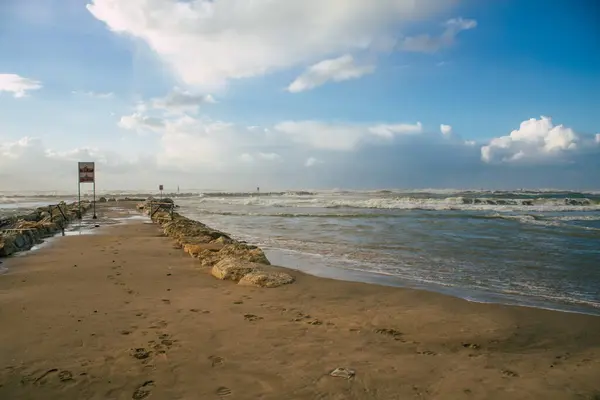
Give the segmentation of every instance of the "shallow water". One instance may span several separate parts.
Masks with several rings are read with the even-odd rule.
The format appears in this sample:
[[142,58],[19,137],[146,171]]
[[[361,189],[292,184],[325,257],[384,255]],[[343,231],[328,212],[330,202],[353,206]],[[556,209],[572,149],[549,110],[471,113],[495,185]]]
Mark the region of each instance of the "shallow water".
[[263,246],[271,260],[321,276],[429,289],[477,301],[489,301],[600,314],[600,197],[593,193],[477,192],[459,193],[387,192],[327,192],[310,195],[261,196],[247,197],[221,195],[179,199],[180,212],[240,238]]

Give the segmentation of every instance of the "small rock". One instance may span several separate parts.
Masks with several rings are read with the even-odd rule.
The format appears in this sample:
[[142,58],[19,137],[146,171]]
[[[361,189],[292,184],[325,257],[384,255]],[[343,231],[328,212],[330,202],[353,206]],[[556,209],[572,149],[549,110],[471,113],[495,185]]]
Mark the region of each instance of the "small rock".
[[353,370],[341,367],[339,367],[330,372],[330,376],[335,377],[340,377],[344,378],[349,379],[353,378],[355,375],[355,371]]

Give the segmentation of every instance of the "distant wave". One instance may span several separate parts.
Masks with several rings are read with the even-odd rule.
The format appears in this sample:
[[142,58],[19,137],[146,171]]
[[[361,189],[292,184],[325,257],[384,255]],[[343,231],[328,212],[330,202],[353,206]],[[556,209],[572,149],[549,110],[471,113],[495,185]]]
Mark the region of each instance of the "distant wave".
[[462,196],[438,198],[392,197],[379,197],[361,198],[322,196],[312,197],[306,196],[287,198],[283,197],[265,198],[260,196],[252,197],[235,196],[225,197],[203,197],[195,201],[200,204],[205,202],[239,206],[249,206],[303,208],[358,209],[436,210],[462,210],[501,211],[537,211],[542,212],[559,211],[600,211],[600,203],[598,199],[582,198],[546,198],[524,199],[469,197]]

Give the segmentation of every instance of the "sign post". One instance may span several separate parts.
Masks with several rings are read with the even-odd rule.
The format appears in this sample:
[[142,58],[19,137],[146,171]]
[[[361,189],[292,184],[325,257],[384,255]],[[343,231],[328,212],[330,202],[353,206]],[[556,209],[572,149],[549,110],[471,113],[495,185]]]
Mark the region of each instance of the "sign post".
[[160,199],[162,200],[163,194],[163,186],[161,183],[159,186],[160,195]]
[[97,219],[96,211],[95,188],[95,162],[78,162],[78,196],[79,214],[79,218],[82,219],[81,208],[81,192],[80,188],[82,183],[93,183],[93,219]]

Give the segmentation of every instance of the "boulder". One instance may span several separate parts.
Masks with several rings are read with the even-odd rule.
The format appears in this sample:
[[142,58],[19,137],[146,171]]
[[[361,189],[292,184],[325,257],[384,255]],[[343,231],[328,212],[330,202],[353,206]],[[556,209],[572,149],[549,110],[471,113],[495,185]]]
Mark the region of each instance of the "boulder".
[[219,253],[211,250],[208,250],[204,249],[206,250],[201,250],[197,255],[196,257],[200,263],[201,268],[202,267],[212,267],[221,260]]
[[262,264],[266,265],[270,265],[270,263],[262,250],[258,247],[244,244],[234,243],[224,246],[223,248],[219,253],[221,257],[226,258],[234,258],[245,261],[249,262]]
[[284,272],[266,271],[255,269],[246,274],[239,280],[238,284],[241,285],[269,288],[279,287],[280,286],[293,283],[295,279],[294,277]]
[[14,235],[0,234],[0,257],[4,257],[9,256],[17,251],[17,249],[14,243]]
[[100,197],[98,201],[98,202],[102,203],[107,202],[107,198],[105,197]]
[[225,258],[214,265],[211,272],[214,277],[223,280],[231,280],[237,282],[247,274],[257,269],[261,265],[237,259],[229,258]]
[[208,243],[201,244],[187,244],[183,245],[184,251],[189,254],[193,257],[198,257],[199,254],[203,254],[203,251],[206,250],[213,252],[219,252],[223,247],[223,245]]

